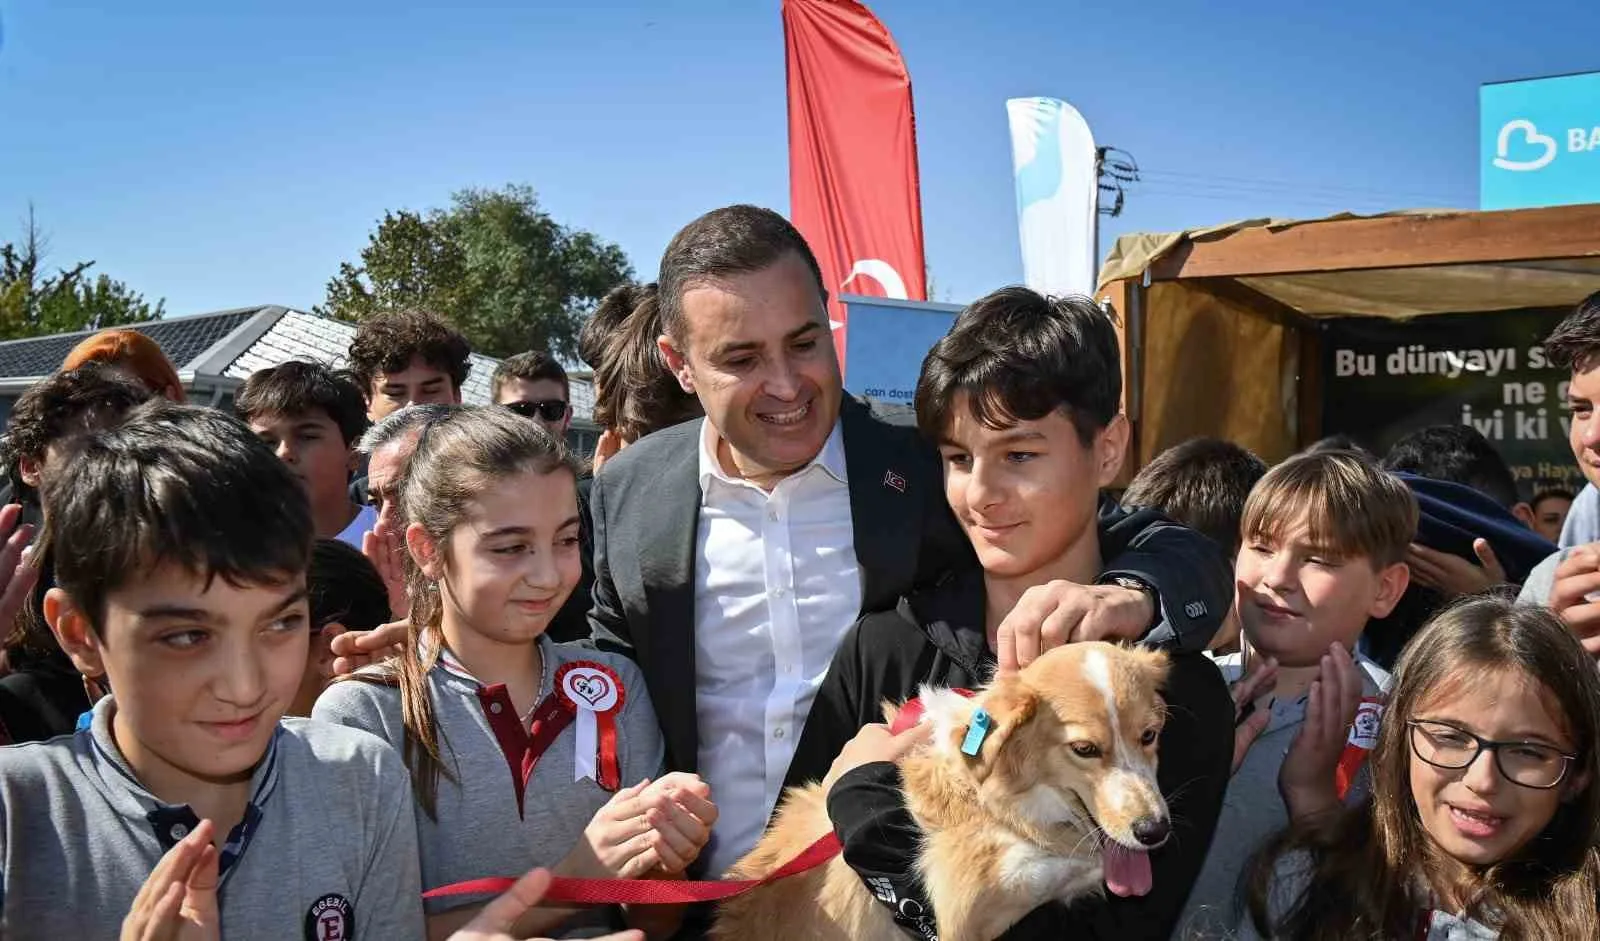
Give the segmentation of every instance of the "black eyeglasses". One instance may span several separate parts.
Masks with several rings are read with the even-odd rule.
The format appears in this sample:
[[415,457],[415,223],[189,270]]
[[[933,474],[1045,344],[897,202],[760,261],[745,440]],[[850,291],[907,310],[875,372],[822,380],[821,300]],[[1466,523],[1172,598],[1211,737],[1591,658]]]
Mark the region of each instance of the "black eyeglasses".
[[1576,756],[1544,744],[1522,741],[1495,741],[1483,738],[1447,723],[1425,720],[1410,720],[1409,725],[1412,750],[1421,760],[1436,767],[1457,771],[1471,766],[1484,749],[1492,752],[1499,773],[1514,784],[1535,789],[1550,789],[1560,784]]
[[531,419],[538,418],[551,423],[561,421],[567,414],[569,406],[567,401],[556,399],[537,401],[517,401],[502,403],[504,407],[524,417]]

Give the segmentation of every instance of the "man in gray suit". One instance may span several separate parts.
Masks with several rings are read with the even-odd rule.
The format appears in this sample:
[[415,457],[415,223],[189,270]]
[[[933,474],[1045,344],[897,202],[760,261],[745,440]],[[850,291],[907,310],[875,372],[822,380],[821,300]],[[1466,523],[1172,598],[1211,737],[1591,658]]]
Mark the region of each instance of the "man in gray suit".
[[[659,276],[663,329],[658,347],[685,390],[698,396],[707,416],[645,437],[610,460],[592,489],[595,579],[591,626],[600,647],[628,652],[640,664],[663,729],[670,768],[696,772],[709,783],[721,814],[700,868],[718,874],[755,844],[777,801],[814,695],[844,634],[861,614],[889,609],[914,587],[976,562],[944,499],[937,453],[911,429],[888,424],[844,392],[818,264],[800,234],[776,212],[735,205],[709,213],[680,230],[663,255]],[[1175,646],[1204,647],[1227,608],[1231,585],[1220,553],[1199,534],[1169,526],[1132,553],[1112,554],[1106,585],[1053,583],[1024,597],[997,641],[1014,662],[1026,663],[1043,648],[1071,640],[1144,637],[1164,631]]]

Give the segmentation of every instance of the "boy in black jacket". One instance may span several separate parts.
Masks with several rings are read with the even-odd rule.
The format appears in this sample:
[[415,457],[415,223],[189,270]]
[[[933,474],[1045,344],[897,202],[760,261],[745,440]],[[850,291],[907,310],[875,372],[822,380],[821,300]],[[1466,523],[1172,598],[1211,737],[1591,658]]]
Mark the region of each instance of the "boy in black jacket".
[[[1023,288],[1007,288],[972,304],[926,358],[916,395],[919,428],[939,443],[948,499],[983,568],[953,575],[901,601],[897,610],[864,617],[847,635],[814,702],[789,775],[791,784],[814,779],[862,727],[879,721],[881,703],[914,697],[921,685],[978,687],[994,675],[998,626],[1029,589],[1057,578],[1089,585],[1119,574],[1105,571],[1103,561],[1116,556],[1121,569],[1153,535],[1174,528],[1151,510],[1128,514],[1098,496],[1120,471],[1129,425],[1119,411],[1121,379],[1116,341],[1110,318],[1085,299],[1049,300]],[[1013,926],[1005,938],[1166,938],[1176,922],[1208,848],[1228,779],[1233,740],[1233,705],[1219,672],[1189,644],[1170,644],[1171,637],[1145,637],[1144,642],[1176,647],[1166,689],[1169,717],[1160,739],[1159,778],[1171,808],[1174,830],[1166,845],[1150,853],[1154,888],[1143,898],[1091,897],[1068,908],[1052,902]],[[839,774],[829,794],[829,811],[845,848],[845,858],[902,925],[920,937],[937,937],[930,906],[912,866],[919,831],[901,798],[897,768],[877,760]],[[1226,571],[1220,552],[1197,539],[1191,564],[1202,571]],[[1219,599],[1214,615],[1220,619],[1228,604]]]

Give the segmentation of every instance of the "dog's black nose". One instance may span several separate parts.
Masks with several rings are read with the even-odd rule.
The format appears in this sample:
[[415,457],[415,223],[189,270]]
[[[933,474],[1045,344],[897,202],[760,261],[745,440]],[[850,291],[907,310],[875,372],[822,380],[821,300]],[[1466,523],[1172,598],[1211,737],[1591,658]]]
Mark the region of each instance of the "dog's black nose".
[[1170,822],[1163,817],[1145,816],[1134,821],[1131,828],[1132,834],[1139,843],[1147,847],[1154,847],[1163,843],[1170,834]]

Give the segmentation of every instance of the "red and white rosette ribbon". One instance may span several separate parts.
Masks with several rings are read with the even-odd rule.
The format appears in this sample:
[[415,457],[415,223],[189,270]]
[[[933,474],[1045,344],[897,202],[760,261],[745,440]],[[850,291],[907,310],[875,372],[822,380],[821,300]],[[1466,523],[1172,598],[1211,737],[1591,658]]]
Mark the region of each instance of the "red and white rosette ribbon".
[[1370,752],[1376,746],[1386,701],[1381,697],[1364,697],[1361,701],[1349,731],[1347,741],[1336,769],[1336,785],[1338,795],[1342,801],[1355,781]]
[[617,674],[607,666],[591,661],[575,661],[563,665],[556,674],[555,689],[575,713],[575,749],[574,780],[593,779],[605,790],[614,792],[621,786],[616,721],[625,700],[625,690]]

